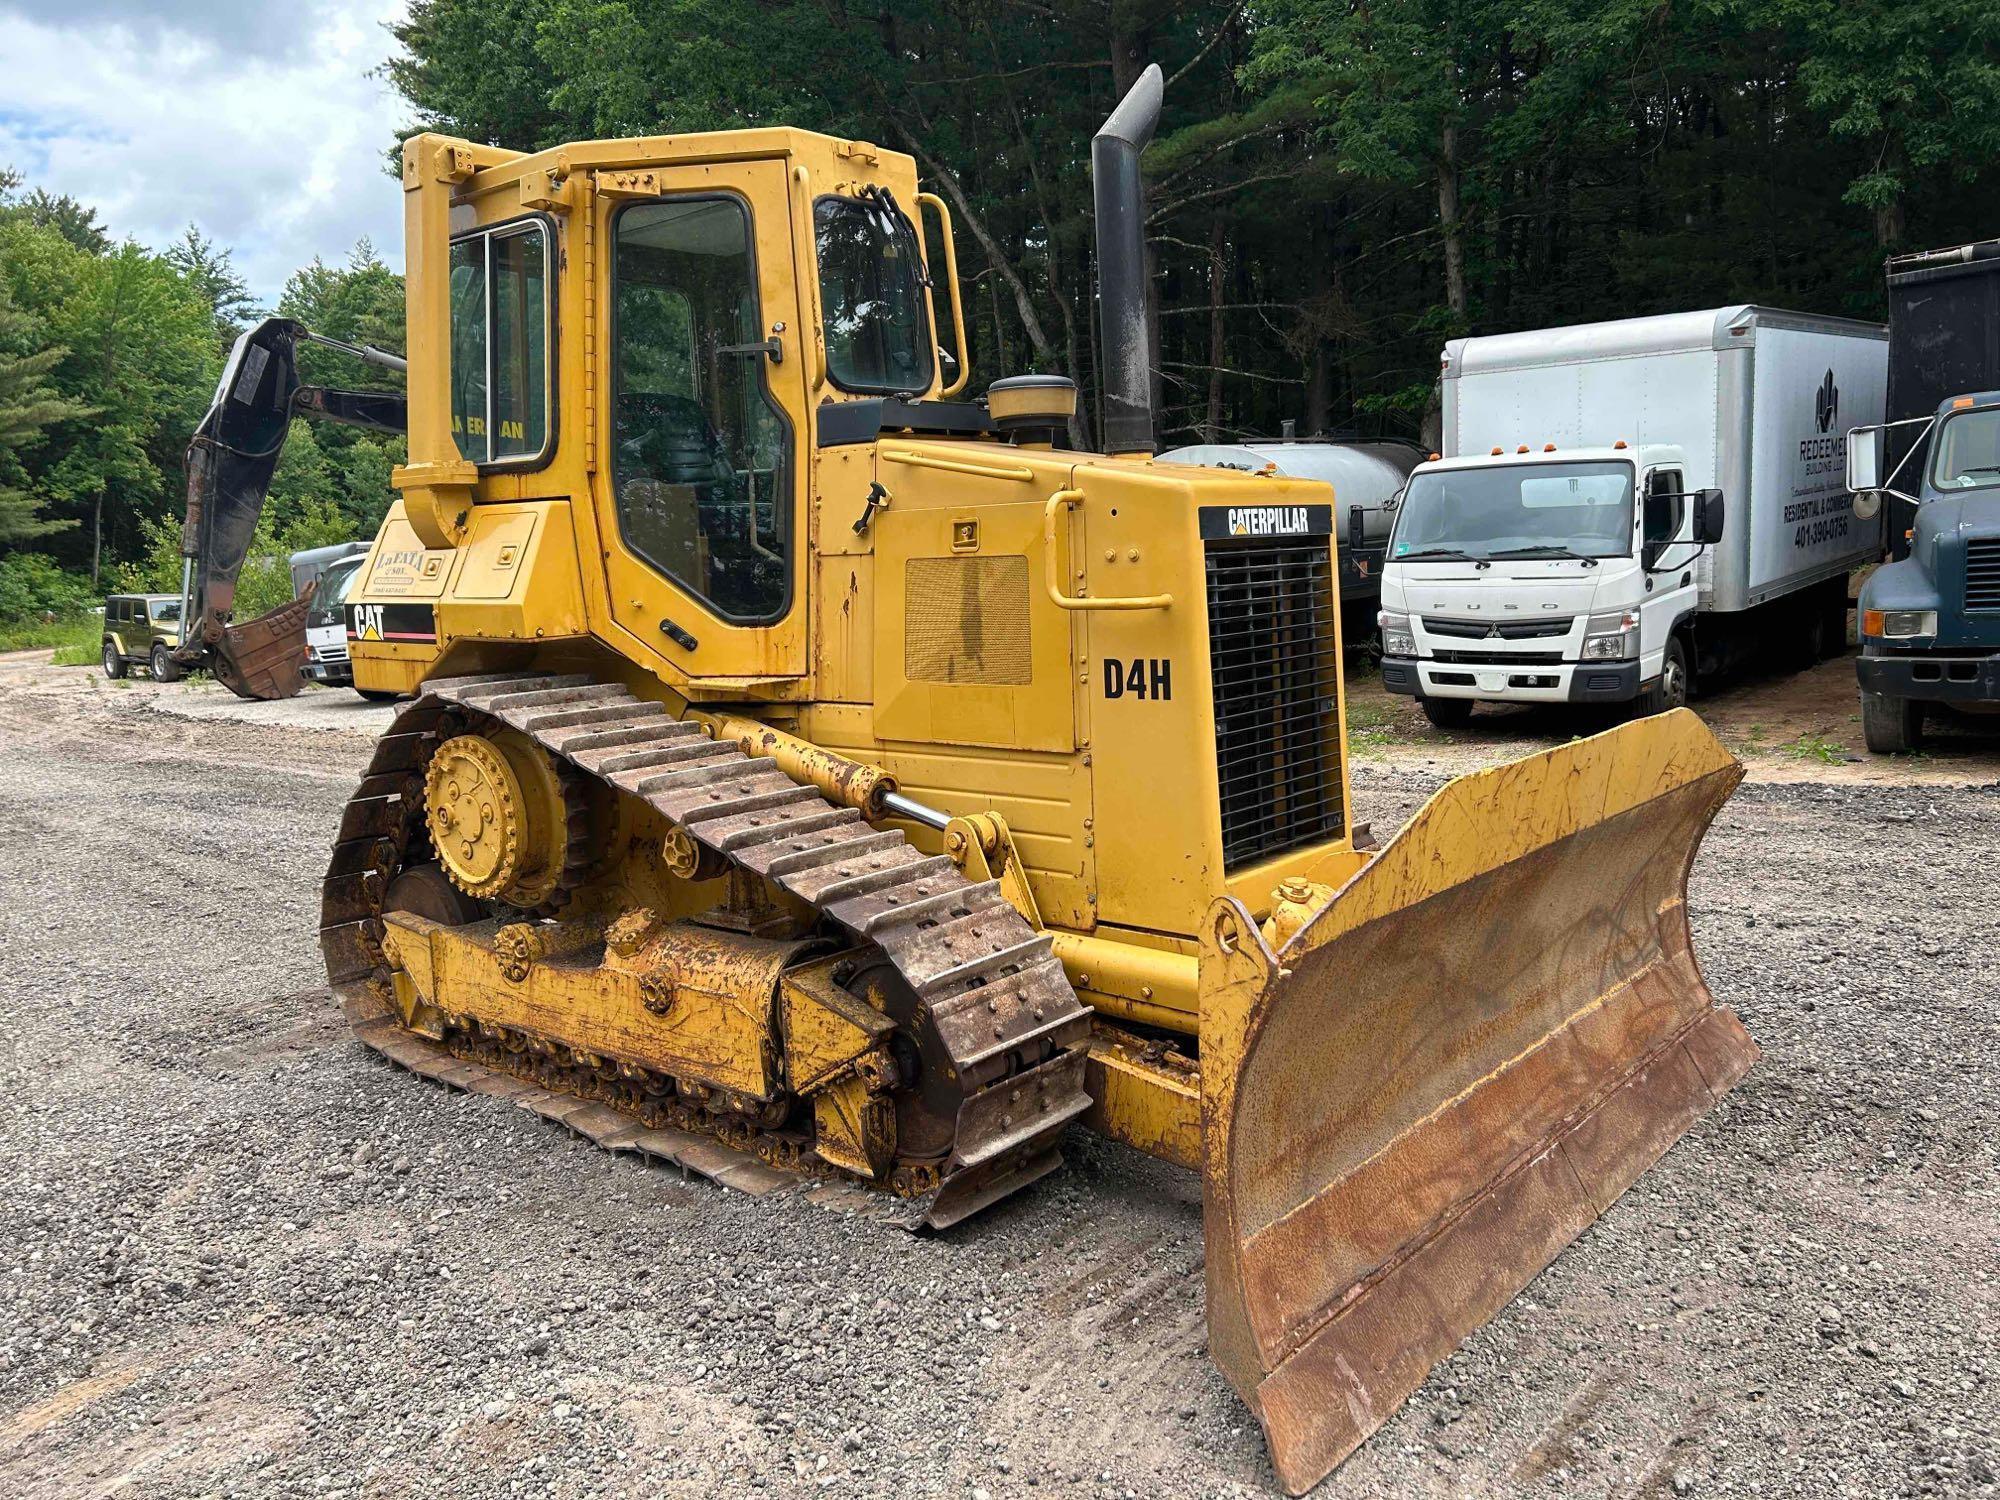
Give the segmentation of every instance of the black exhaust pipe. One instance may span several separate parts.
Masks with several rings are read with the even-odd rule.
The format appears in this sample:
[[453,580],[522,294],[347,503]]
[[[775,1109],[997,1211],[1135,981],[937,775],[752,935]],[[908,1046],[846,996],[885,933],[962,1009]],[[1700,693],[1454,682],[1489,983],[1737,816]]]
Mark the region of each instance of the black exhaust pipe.
[[1105,451],[1110,454],[1154,453],[1154,421],[1151,397],[1153,355],[1149,334],[1145,264],[1144,199],[1139,157],[1157,128],[1165,85],[1160,67],[1149,65],[1092,139],[1092,162],[1103,372],[1102,425]]

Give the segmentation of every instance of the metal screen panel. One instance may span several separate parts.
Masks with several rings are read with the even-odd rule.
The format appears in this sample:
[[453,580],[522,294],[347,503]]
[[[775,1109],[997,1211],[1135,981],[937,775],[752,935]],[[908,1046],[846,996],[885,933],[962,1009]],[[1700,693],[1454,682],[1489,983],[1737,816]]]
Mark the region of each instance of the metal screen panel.
[[1206,583],[1224,866],[1230,870],[1344,834],[1335,597],[1332,582],[1332,553],[1325,537],[1292,542],[1214,543],[1206,553]]
[[1032,679],[1027,558],[1020,556],[909,558],[905,571],[905,675],[911,681],[987,685],[1027,685]]

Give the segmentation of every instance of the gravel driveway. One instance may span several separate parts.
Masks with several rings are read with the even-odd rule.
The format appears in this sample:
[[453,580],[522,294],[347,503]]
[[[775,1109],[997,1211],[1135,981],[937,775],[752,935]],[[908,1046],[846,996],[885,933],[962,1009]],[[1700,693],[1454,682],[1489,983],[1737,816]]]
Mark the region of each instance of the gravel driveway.
[[[80,689],[57,673],[0,663],[0,950],[9,960],[0,1074],[0,1492],[10,1495],[703,1495],[1182,1496],[1267,1493],[1271,1478],[1255,1426],[1203,1353],[1199,1187],[1192,1177],[1076,1131],[1067,1172],[946,1237],[917,1238],[801,1189],[757,1200],[604,1154],[497,1101],[448,1093],[398,1072],[348,1038],[327,1002],[312,937],[317,881],[334,818],[367,754],[364,733],[152,712],[143,695]],[[1698,948],[1718,996],[1741,1013],[1766,1054],[1749,1078],[1321,1488],[1325,1496],[1991,1494],[1995,1492],[2000,1024],[1995,1015],[2000,795],[1990,769],[1958,786],[1745,785],[1707,842],[1691,891]],[[1409,814],[1437,774],[1388,760],[1357,769],[1356,802],[1383,832]]]

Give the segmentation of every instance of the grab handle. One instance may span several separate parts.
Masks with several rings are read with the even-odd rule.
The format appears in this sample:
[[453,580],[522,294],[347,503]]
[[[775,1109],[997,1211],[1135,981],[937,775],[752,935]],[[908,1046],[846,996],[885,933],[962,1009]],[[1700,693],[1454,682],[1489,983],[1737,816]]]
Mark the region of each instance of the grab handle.
[[1057,522],[1060,514],[1081,504],[1085,497],[1080,489],[1059,489],[1051,496],[1045,507],[1044,519],[1045,565],[1045,586],[1050,599],[1060,608],[1071,611],[1126,611],[1170,608],[1173,602],[1172,594],[1093,598],[1070,596],[1062,591],[1057,558]]
[[918,192],[919,215],[926,205],[934,210],[940,222],[954,338],[959,368],[955,378],[940,390],[941,398],[950,398],[959,394],[968,382],[971,371],[970,350],[967,343],[958,269],[956,258],[954,229],[949,209],[944,200],[933,193]]

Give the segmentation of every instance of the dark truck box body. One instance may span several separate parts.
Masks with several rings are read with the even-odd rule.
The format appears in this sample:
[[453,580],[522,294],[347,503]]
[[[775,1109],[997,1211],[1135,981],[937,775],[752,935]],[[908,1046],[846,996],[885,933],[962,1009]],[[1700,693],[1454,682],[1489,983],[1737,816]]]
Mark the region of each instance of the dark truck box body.
[[[1990,240],[1953,249],[1891,258],[1887,270],[1890,331],[1886,421],[1929,418],[1949,397],[2000,388],[2000,240]],[[1895,471],[1914,444],[1929,445],[1918,427],[1892,429],[1887,435],[1887,470]],[[1913,492],[1929,455],[1926,451],[1915,454],[1901,469],[1896,488]],[[1901,525],[1891,528],[1891,544],[1897,558],[1907,553]]]

